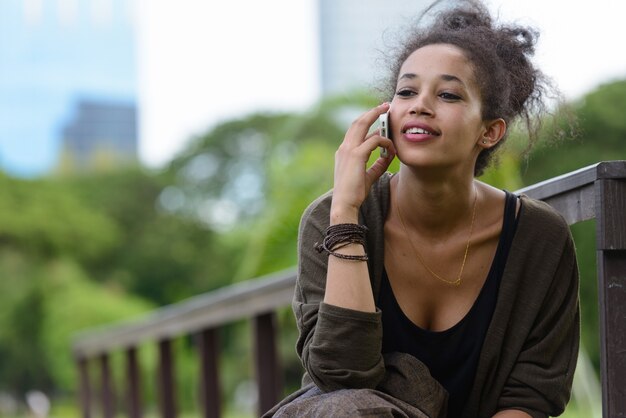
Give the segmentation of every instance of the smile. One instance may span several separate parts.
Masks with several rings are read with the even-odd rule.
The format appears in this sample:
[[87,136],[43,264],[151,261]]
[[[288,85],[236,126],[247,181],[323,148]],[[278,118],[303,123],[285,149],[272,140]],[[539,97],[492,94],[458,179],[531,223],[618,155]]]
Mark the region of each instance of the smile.
[[422,128],[414,127],[412,127],[405,130],[404,133],[411,134],[419,134],[436,135],[436,133],[432,132]]

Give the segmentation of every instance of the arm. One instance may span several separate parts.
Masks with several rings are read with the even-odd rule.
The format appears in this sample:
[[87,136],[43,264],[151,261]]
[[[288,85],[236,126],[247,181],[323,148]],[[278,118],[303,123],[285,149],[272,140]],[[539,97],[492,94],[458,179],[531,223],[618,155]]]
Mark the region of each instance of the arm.
[[[381,136],[371,135],[364,139],[356,140],[355,130],[364,135],[362,130],[369,126],[387,106],[379,106],[361,117],[350,129],[336,156],[335,183],[333,193],[320,198],[305,211],[300,225],[298,277],[293,307],[299,330],[297,351],[309,376],[321,390],[327,391],[352,387],[375,387],[384,375],[384,365],[381,353],[382,331],[379,312],[375,309],[367,262],[344,260],[316,252],[314,244],[323,241],[325,228],[331,223],[358,223],[358,211],[372,184],[386,169],[393,156],[393,151],[388,160],[379,161],[375,166],[366,171],[365,166],[370,153],[380,144]],[[364,249],[358,244],[337,250],[345,254],[363,254]],[[346,190],[353,192],[358,189],[364,193],[347,196]],[[345,172],[360,173],[356,181]],[[358,181],[365,181],[365,177],[371,179],[358,186]],[[358,167],[347,169],[353,164]]]
[[[359,209],[366,198],[372,185],[387,169],[393,158],[393,154],[385,158],[379,158],[371,168],[367,169],[366,165],[372,152],[382,143],[393,151],[393,146],[390,140],[375,133],[368,135],[368,130],[381,114],[388,110],[388,104],[383,104],[365,113],[355,121],[347,132],[343,142],[335,154],[334,188],[330,213],[330,225],[359,222]],[[328,266],[324,302],[337,306],[367,312],[376,312],[369,276],[367,263],[350,261],[330,256],[328,262]],[[364,248],[357,244],[352,244],[339,250],[344,254],[357,255],[364,255]]]

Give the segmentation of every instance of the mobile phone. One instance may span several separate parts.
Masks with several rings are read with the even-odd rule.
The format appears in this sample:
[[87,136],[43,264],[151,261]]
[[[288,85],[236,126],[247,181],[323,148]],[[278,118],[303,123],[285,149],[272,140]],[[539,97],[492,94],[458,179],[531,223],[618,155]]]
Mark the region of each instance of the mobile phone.
[[[379,129],[380,135],[386,138],[390,138],[389,127],[389,116],[388,112],[379,116]],[[388,158],[388,151],[385,147],[380,147],[380,156],[384,158]]]

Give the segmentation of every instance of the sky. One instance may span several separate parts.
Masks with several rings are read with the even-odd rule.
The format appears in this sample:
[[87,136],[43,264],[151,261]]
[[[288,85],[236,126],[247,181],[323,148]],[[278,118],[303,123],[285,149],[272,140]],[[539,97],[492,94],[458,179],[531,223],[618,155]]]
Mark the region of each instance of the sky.
[[140,152],[143,161],[152,166],[157,166],[166,162],[191,139],[225,118],[240,117],[259,109],[282,110],[301,110],[312,104],[317,97],[318,86],[317,65],[316,13],[314,0],[238,0],[220,1],[188,0],[181,2],[162,0],[144,0],[139,3],[139,36],[138,40],[140,124],[141,137]]
[[[136,55],[136,89],[121,84],[117,90],[127,95],[136,94],[139,108],[140,160],[150,167],[161,167],[182,150],[191,140],[225,119],[241,117],[258,110],[305,110],[319,99],[319,80],[316,0],[236,0],[222,1],[186,0],[175,2],[167,0],[89,0],[102,6],[110,1],[135,3],[136,43],[134,47]],[[626,38],[626,26],[623,21],[626,3],[618,0],[573,1],[569,0],[487,0],[487,4],[504,20],[513,20],[539,27],[541,34],[536,60],[543,71],[553,78],[568,99],[576,99],[603,82],[626,77],[626,56],[620,46]],[[41,173],[58,152],[58,143],[0,143],[0,168],[7,169],[6,161],[11,160],[19,173]],[[43,0],[65,6],[80,0]],[[36,4],[42,0],[10,0]]]

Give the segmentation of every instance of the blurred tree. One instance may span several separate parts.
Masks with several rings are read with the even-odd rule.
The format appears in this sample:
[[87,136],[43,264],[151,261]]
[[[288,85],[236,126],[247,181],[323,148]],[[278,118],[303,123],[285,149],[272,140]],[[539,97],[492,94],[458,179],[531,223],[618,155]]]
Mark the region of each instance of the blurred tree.
[[[530,153],[527,165],[523,168],[522,173],[525,184],[530,184],[574,170],[601,161],[626,158],[626,119],[623,115],[623,110],[626,106],[626,80],[620,80],[601,85],[576,102],[569,104],[569,110],[573,113],[576,124],[575,128],[577,135],[558,142],[545,140]],[[558,118],[550,123],[556,125],[558,129],[568,130],[569,120],[562,118]],[[553,128],[549,126],[546,132],[551,133]]]
[[351,121],[366,109],[376,104],[376,100],[365,93],[357,92],[349,98],[328,98],[305,114],[255,114],[239,120],[225,122],[194,141],[190,147],[170,164],[170,177],[176,181],[162,193],[162,200],[176,202],[165,205],[169,211],[207,224],[222,232],[231,247],[243,248],[231,256],[236,260],[233,277],[235,282],[293,266],[296,262],[296,250],[297,228],[302,211],[315,198],[332,187],[334,153]]
[[218,237],[209,227],[198,220],[180,216],[165,209],[173,204],[167,194],[171,192],[171,178],[168,172],[150,172],[136,168],[114,172],[86,175],[62,180],[66,191],[78,197],[84,204],[105,215],[115,224],[119,232],[119,243],[114,249],[84,265],[92,276],[102,282],[110,281],[121,285],[125,288],[160,305],[172,303],[201,292],[205,292],[229,283],[232,266],[227,248],[218,242]]
[[12,179],[0,173],[0,248],[11,248],[18,249],[34,257],[43,259],[63,255],[70,255],[80,261],[88,262],[97,259],[119,244],[119,227],[108,217],[84,204],[76,196],[62,191],[55,185],[42,180],[30,181]]
[[[20,289],[8,289],[4,296],[0,296],[1,303],[0,327],[0,358],[4,359],[0,364],[0,388],[9,392],[24,393],[28,390],[36,388],[43,390],[50,390],[53,386],[53,378],[46,355],[46,348],[43,342],[43,319],[45,312],[45,298],[41,287],[35,284],[31,284]],[[11,300],[3,300],[10,292],[15,299]],[[10,277],[1,287],[6,287],[7,282],[12,283]]]
[[66,392],[74,388],[76,373],[69,346],[71,336],[81,329],[120,320],[153,309],[152,305],[128,294],[120,288],[106,287],[94,283],[75,262],[64,258],[53,260],[34,260],[30,255],[4,248],[0,253],[0,304],[0,354],[3,360],[0,364],[0,389],[18,394],[35,389],[47,391]]

